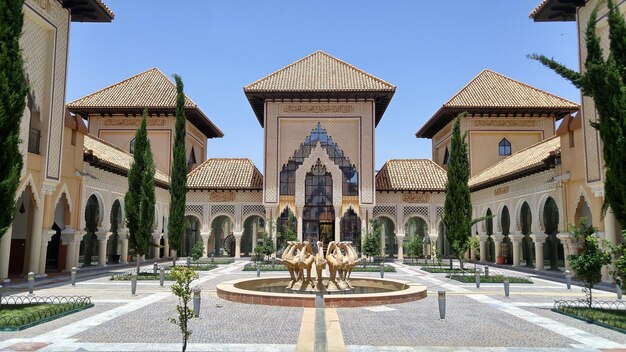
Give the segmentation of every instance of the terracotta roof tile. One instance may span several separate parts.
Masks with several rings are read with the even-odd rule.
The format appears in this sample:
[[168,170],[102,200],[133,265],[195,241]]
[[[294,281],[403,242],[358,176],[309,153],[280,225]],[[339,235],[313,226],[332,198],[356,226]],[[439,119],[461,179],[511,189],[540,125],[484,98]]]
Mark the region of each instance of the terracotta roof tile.
[[[176,104],[176,85],[164,74],[157,68],[153,68],[83,97],[68,103],[67,108],[74,113],[82,114],[103,111],[107,113],[112,110],[124,113],[141,112],[145,107],[149,110],[165,110],[175,114]],[[189,97],[185,96],[186,117],[209,138],[222,137],[223,133],[208,118]]]
[[395,91],[396,87],[389,83],[328,54],[319,50],[279,70],[244,87],[244,92],[316,92],[321,91],[325,92],[336,91]]
[[508,112],[515,111],[523,113],[531,113],[539,111],[558,114],[557,119],[569,113],[573,113],[579,109],[579,104],[544,91],[490,70],[485,69],[476,76],[443,105],[422,127],[416,134],[417,137],[431,138],[460,112],[465,111],[472,113],[499,111]]
[[242,190],[263,190],[263,176],[250,159],[244,158],[210,158],[204,162],[188,174],[187,181],[187,186],[189,189]]
[[560,151],[560,139],[557,135],[526,148],[504,159],[471,178],[469,181],[469,187],[475,188],[492,184],[496,184],[500,181],[515,178],[516,175],[524,175],[531,173],[535,170],[541,171],[545,167],[547,168],[546,162],[551,156]]
[[[71,109],[85,108],[176,108],[176,86],[170,79],[157,68],[153,68],[83,97],[68,103],[67,107]],[[187,97],[185,98],[185,107],[190,108],[197,108],[197,104]]]
[[376,191],[445,191],[447,179],[447,174],[445,170],[431,160],[427,159],[392,159],[385,163],[376,176]]
[[[85,135],[84,140],[84,153],[87,155],[96,157],[99,161],[126,172],[129,170],[133,160],[133,156],[127,152],[103,140],[91,135]],[[155,175],[155,180],[159,181],[163,184],[169,184],[169,177],[161,171],[157,169]]]

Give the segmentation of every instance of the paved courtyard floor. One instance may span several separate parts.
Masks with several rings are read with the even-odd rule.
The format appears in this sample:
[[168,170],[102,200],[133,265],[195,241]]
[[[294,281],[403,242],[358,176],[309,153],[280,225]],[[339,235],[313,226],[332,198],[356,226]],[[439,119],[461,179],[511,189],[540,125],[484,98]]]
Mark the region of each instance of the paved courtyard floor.
[[[444,274],[430,274],[396,262],[397,273],[386,273],[384,277],[420,283],[428,288],[428,298],[419,301],[401,304],[361,308],[326,308],[321,313],[312,308],[279,307],[234,303],[218,298],[215,290],[218,283],[229,280],[256,276],[256,272],[242,272],[245,261],[239,261],[201,274],[198,283],[202,288],[202,305],[200,317],[191,321],[192,332],[187,351],[311,351],[316,336],[311,330],[316,316],[322,313],[328,351],[611,351],[626,350],[626,334],[583,322],[551,311],[554,300],[584,298],[581,288],[577,286],[568,291],[564,284],[533,277],[534,284],[511,284],[511,296],[505,299],[502,284],[481,284],[480,288],[446,279]],[[180,351],[180,334],[177,326],[167,321],[175,315],[176,298],[170,293],[169,281],[161,288],[158,282],[139,281],[136,296],[131,295],[129,282],[110,281],[108,273],[80,279],[74,288],[67,281],[45,280],[39,283],[34,295],[86,295],[92,297],[93,308],[18,332],[0,332],[0,351]],[[440,289],[447,292],[446,320],[439,320],[437,293]],[[24,285],[13,285],[4,290],[4,294],[24,294]],[[615,300],[615,293],[599,291],[593,296],[602,300]],[[353,275],[378,277],[375,273]]]

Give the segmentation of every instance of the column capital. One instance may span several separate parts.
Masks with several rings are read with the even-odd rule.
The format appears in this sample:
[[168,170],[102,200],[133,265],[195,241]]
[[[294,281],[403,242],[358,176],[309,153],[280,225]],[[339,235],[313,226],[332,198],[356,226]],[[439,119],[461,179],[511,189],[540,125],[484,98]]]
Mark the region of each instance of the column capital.
[[82,240],[83,236],[87,233],[84,231],[76,230],[72,228],[65,228],[61,233],[62,244],[66,245],[79,244]]
[[500,233],[493,233],[491,236],[495,243],[496,242],[502,242],[505,236]]
[[97,231],[96,236],[99,241],[104,241],[108,240],[108,238],[114,233],[110,232],[98,232]]
[[96,236],[106,235],[107,231],[108,230],[104,227],[97,227],[96,231],[95,232]]
[[45,242],[46,246],[48,242],[51,241],[52,235],[53,237],[56,233],[56,230],[48,229],[50,230],[45,230],[43,231],[42,240],[42,246]]
[[544,243],[547,238],[549,236],[543,233],[535,233],[533,234],[532,234],[528,237],[532,238],[535,243]]
[[396,236],[398,240],[403,239],[404,239],[406,235],[403,233],[397,233]]
[[211,231],[211,230],[207,231],[202,231],[200,234],[201,238],[206,241],[210,238],[212,232]]
[[152,236],[155,241],[159,241],[161,239],[162,233],[158,231],[156,231],[152,233]]
[[511,234],[509,234],[509,238],[510,238],[512,242],[521,242],[524,237],[524,235],[520,232],[515,232]]
[[47,195],[52,195],[54,192],[58,183],[56,182],[50,182],[48,179],[41,184],[41,190],[42,194]]
[[121,228],[120,230],[119,228],[117,232],[120,237],[120,238],[125,239],[129,238],[127,237],[129,233],[129,229],[127,228]]
[[559,240],[568,242],[574,238],[572,234],[570,233],[565,232],[563,233],[558,233],[556,236]]
[[479,240],[482,241],[487,241],[489,239],[489,235],[485,232],[480,232],[478,236]]
[[240,240],[243,235],[243,232],[241,231],[236,231],[238,232],[233,232],[233,234],[236,240]]

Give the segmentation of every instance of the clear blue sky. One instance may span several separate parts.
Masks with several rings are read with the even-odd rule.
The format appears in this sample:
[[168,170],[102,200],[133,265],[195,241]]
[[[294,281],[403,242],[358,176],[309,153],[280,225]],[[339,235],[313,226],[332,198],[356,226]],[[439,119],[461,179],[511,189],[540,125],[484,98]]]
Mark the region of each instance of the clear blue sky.
[[575,88],[536,62],[527,59],[525,55],[535,52],[553,56],[572,68],[577,68],[577,33],[574,23],[533,23],[527,16],[541,0],[422,0],[382,1],[378,0],[254,1],[225,0],[221,1],[104,0],[117,16],[111,24],[91,24],[73,23],[71,31],[67,97],[68,102],[153,67],[157,67],[167,74],[179,73],[184,80],[186,92],[225,134],[223,138],[209,140],[208,157],[249,157],[262,170],[263,132],[242,91],[242,87],[319,49],[323,50],[397,86],[397,91],[376,131],[376,167],[380,168],[390,158],[431,158],[430,140],[415,138],[415,133],[440,106],[483,69],[487,68],[577,102],[581,97]]

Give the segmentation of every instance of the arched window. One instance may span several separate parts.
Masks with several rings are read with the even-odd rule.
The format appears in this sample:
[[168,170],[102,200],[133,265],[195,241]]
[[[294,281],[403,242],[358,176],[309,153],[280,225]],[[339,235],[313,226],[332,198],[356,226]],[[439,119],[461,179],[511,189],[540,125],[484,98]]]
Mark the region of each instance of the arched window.
[[443,158],[443,162],[442,163],[443,165],[447,165],[448,163],[449,155],[449,151],[447,147],[446,147]]
[[192,170],[194,166],[197,162],[196,163],[196,158],[194,148],[192,147],[189,157],[187,162],[188,172]]
[[280,195],[295,195],[295,172],[298,168],[310,154],[318,142],[322,148],[326,151],[328,156],[342,171],[342,191],[344,196],[353,196],[358,195],[358,175],[355,165],[351,164],[350,160],[328,134],[326,130],[322,128],[319,122],[304,142],[289,160],[287,164],[284,164],[280,174]]
[[135,141],[136,141],[134,137],[130,142],[130,147],[129,149],[131,154],[134,154],[135,145]]
[[511,143],[505,138],[503,138],[499,143],[499,155],[502,156],[507,156],[511,155]]

